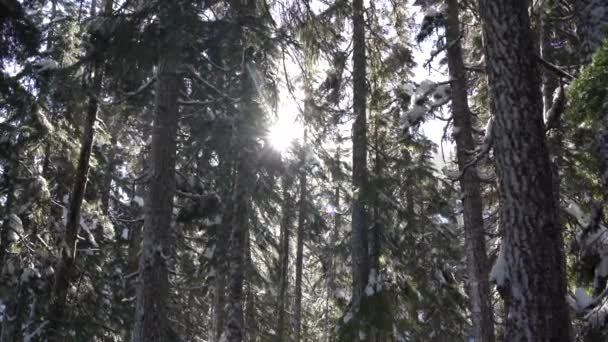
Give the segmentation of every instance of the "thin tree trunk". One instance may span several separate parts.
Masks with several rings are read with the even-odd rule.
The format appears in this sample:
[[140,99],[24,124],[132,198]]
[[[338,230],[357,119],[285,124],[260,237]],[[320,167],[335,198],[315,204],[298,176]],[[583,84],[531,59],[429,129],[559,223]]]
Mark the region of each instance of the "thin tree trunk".
[[466,167],[471,161],[470,151],[476,150],[472,135],[471,113],[468,105],[466,75],[463,60],[460,40],[461,32],[460,26],[458,0],[447,0],[447,21],[446,30],[448,45],[447,56],[451,83],[452,115],[454,122],[458,162],[459,168],[462,174],[460,184],[463,194],[463,214],[467,264],[469,279],[470,302],[475,341],[484,342],[492,342],[496,339],[494,335],[493,312],[491,305],[483,214],[483,207],[476,167]]
[[330,316],[333,298],[335,291],[335,252],[334,250],[341,225],[340,208],[340,179],[339,175],[340,155],[340,146],[338,146],[336,152],[336,156],[335,158],[337,167],[334,172],[333,178],[336,185],[334,195],[334,207],[333,211],[334,219],[333,231],[331,233],[329,248],[329,258],[327,284],[327,294],[325,311],[324,338],[324,342],[330,342],[331,336],[331,323]]
[[[215,271],[215,277],[213,283],[213,309],[211,341],[216,342],[219,340],[224,324],[224,307],[226,299],[225,295],[227,264],[227,250],[229,235],[228,230],[231,226],[227,222],[227,218],[232,217],[233,213],[231,200],[224,209],[222,224],[218,228],[215,235],[215,251],[213,256]],[[230,195],[223,197],[226,198]]]
[[106,215],[108,215],[112,190],[113,171],[116,164],[116,160],[115,156],[116,152],[116,138],[112,136],[109,144],[107,150],[103,151],[107,153],[106,157],[105,155],[106,166],[103,173],[103,182],[101,186],[101,206],[102,212]]
[[244,324],[244,293],[243,288],[245,277],[246,262],[245,253],[245,246],[247,233],[249,228],[248,217],[250,196],[248,186],[251,181],[250,171],[242,158],[240,158],[234,188],[235,210],[233,218],[233,224],[230,242],[229,265],[228,307],[225,325],[223,332],[223,338],[228,342],[239,342],[243,341],[245,337]]
[[300,195],[298,207],[299,206],[296,249],[296,275],[295,284],[294,323],[294,342],[301,342],[302,316],[302,282],[304,257],[303,253],[304,241],[304,235],[307,224],[307,215],[308,213],[306,208],[307,188],[307,177],[305,161],[306,161],[306,153],[305,149],[307,137],[306,129],[305,127],[300,158],[299,191]]
[[277,303],[277,312],[278,316],[276,341],[279,342],[285,341],[286,337],[286,320],[287,312],[286,307],[289,282],[289,257],[290,249],[289,245],[290,237],[290,233],[293,217],[293,200],[290,193],[292,182],[292,177],[288,174],[283,176],[282,182],[283,194],[283,201],[282,216],[280,236],[280,260],[279,287]]
[[353,126],[353,172],[352,177],[354,191],[352,209],[352,232],[351,243],[353,287],[352,292],[352,303],[354,312],[357,312],[362,299],[362,295],[368,281],[369,271],[367,225],[367,212],[365,202],[367,191],[368,176],[367,167],[367,139],[366,106],[367,93],[366,88],[366,59],[364,9],[363,0],[353,0],[353,108],[355,119]]
[[[382,206],[379,200],[379,193],[374,190],[373,203],[372,202],[373,210],[373,219],[372,238],[370,242],[370,266],[379,276],[380,270],[381,243],[383,234],[384,214]],[[383,174],[384,164],[380,151],[383,147],[382,139],[379,126],[380,126],[380,118],[376,114],[374,121],[374,143],[375,147],[374,164],[374,177],[381,178],[382,172]]]
[[[539,48],[539,55],[544,59],[551,62],[553,58],[553,49],[551,45],[551,37],[550,22],[548,17],[549,5],[549,1],[542,1],[539,10],[540,11],[538,20],[539,32],[539,40],[538,44]],[[558,80],[553,73],[543,70],[541,75],[542,79],[543,112],[546,115],[553,104],[553,94],[555,90],[559,85]]]
[[257,340],[257,336],[258,326],[256,321],[255,308],[255,297],[251,281],[252,275],[255,271],[255,267],[251,255],[250,230],[247,233],[245,248],[246,260],[246,271],[245,278],[249,280],[246,281],[246,297],[245,320],[245,341],[249,342],[253,342]]
[[[88,99],[87,112],[84,128],[83,137],[75,176],[70,198],[65,232],[61,248],[61,259],[57,268],[51,295],[50,326],[49,341],[59,341],[63,339],[61,325],[65,319],[65,308],[67,304],[67,294],[74,265],[76,259],[77,237],[80,227],[80,218],[82,205],[86,189],[90,158],[94,139],[94,126],[97,118],[98,104],[98,98],[102,88],[104,62],[99,49],[99,43],[93,43],[97,50],[92,67],[90,95]],[[112,5],[112,0],[106,0],[105,8],[111,11]],[[92,4],[91,14],[95,15],[95,4]]]
[[[125,291],[127,298],[136,298],[137,283],[139,263],[141,248],[143,228],[143,220],[137,220],[129,225],[129,238],[127,250],[127,257],[126,274],[129,275],[124,281]],[[131,341],[134,319],[134,311],[132,308],[127,314],[122,329],[125,341]],[[130,212],[134,213],[137,218],[141,214],[142,210],[137,203],[132,202]],[[131,196],[135,197],[141,195],[143,189],[143,185],[137,186],[133,185]]]
[[179,110],[177,101],[182,82],[178,69],[180,64],[181,42],[180,18],[183,12],[182,3],[178,1],[162,2],[159,9],[159,20],[161,24],[161,46],[157,73],[155,113],[149,165],[150,169],[148,188],[144,209],[144,235],[139,267],[139,280],[133,332],[133,342],[163,342],[172,340],[172,333],[168,320],[168,311],[169,283],[167,262],[171,253],[171,230],[173,199],[175,188],[176,138],[179,115]]
[[559,221],[558,201],[554,198],[551,166],[545,141],[539,73],[534,55],[535,47],[528,14],[529,1],[509,0],[498,1],[480,0],[480,10],[483,26],[488,77],[495,116],[494,134],[494,147],[499,184],[501,225],[504,232],[505,263],[511,301],[506,328],[505,341],[570,342],[570,324],[566,295],[565,266],[562,231]]
[[7,194],[5,204],[5,209],[3,213],[3,220],[2,229],[0,233],[0,267],[4,268],[6,264],[6,256],[11,244],[11,240],[9,239],[11,227],[10,215],[15,214],[12,209],[15,205],[15,197],[16,183],[18,175],[18,165],[19,155],[18,150],[12,153],[13,160],[6,164],[5,169],[5,178],[7,190]]

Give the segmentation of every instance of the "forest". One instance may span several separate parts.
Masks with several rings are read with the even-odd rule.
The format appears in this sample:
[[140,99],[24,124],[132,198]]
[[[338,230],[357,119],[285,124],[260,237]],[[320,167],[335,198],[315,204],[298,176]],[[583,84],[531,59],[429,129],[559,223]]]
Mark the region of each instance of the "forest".
[[70,341],[195,342],[608,342],[608,20],[608,1],[599,0],[0,0],[0,342]]

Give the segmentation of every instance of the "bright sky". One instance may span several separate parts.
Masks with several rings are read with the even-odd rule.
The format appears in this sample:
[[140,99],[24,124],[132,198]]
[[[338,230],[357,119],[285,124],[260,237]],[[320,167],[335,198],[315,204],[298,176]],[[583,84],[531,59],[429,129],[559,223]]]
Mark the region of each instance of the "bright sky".
[[[279,86],[280,92],[276,120],[269,130],[269,139],[274,148],[281,152],[286,151],[292,143],[302,138],[302,124],[296,120],[299,110],[298,104],[302,105],[304,99],[301,89],[301,82],[294,82],[294,77],[299,72],[298,67],[286,57],[287,70],[296,91],[296,101],[286,88],[284,79]],[[423,66],[428,59],[433,49],[433,42],[428,40],[418,44],[414,41],[414,35],[412,35],[413,56],[417,65],[413,70],[413,77],[411,81],[418,83],[427,80],[438,82],[447,80],[446,68],[438,66],[438,61],[442,59],[442,55],[437,56],[431,65],[430,69]],[[420,126],[425,135],[440,147],[439,152],[435,159],[436,166],[444,165],[441,154],[441,140],[446,122],[436,119],[429,119]],[[414,16],[416,24],[420,24],[423,19],[423,14],[417,6],[408,8]],[[443,142],[443,151],[446,159],[454,147],[453,143]],[[281,66],[281,75],[283,70]]]
[[[419,44],[415,42],[414,36],[412,36],[413,52],[414,61],[418,64],[413,69],[413,81],[419,83],[427,79],[436,82],[442,82],[448,80],[447,71],[447,67],[440,67],[438,63],[444,56],[444,52],[435,57],[430,69],[423,66],[430,56],[433,49],[433,44],[432,40],[426,40]],[[420,126],[425,135],[439,146],[439,150],[435,158],[435,164],[439,171],[444,164],[441,149],[443,132],[446,122],[435,118],[430,118]],[[423,20],[424,16],[419,7],[410,6],[409,10],[414,14],[416,24],[421,24]],[[443,142],[443,152],[447,162],[451,151],[455,148],[454,143],[446,142]]]

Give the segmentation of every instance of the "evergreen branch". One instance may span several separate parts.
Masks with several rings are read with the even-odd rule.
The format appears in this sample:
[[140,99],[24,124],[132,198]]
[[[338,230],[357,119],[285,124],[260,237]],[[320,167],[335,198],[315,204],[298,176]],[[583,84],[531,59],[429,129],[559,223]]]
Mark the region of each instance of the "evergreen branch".
[[139,88],[134,91],[130,92],[127,92],[122,98],[115,101],[107,102],[99,101],[100,104],[104,106],[111,106],[119,104],[124,102],[129,99],[142,93],[148,89],[156,82],[156,76],[151,77],[146,83],[142,84]]
[[194,66],[190,65],[186,65],[185,68],[196,80],[205,85],[213,90],[219,95],[223,96],[225,98],[235,102],[239,100],[238,98],[234,98],[227,94],[205,79],[195,70]]

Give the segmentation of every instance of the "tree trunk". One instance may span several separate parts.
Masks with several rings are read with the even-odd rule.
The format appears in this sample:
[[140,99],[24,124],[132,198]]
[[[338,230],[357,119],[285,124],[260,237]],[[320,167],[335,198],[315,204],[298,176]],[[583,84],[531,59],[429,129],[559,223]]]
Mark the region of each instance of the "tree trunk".
[[[372,207],[373,213],[372,238],[370,242],[370,265],[371,269],[375,270],[376,274],[380,276],[380,261],[385,212],[379,198],[380,193],[374,190]],[[374,160],[374,177],[381,179],[384,168],[384,163],[382,155],[380,151],[383,150],[383,135],[380,131],[380,118],[375,114],[374,125],[374,143],[375,147]]]
[[307,132],[305,127],[300,158],[299,183],[300,189],[298,225],[297,231],[296,254],[296,273],[295,286],[294,323],[294,342],[301,342],[302,315],[302,282],[304,257],[303,253],[305,228],[307,224],[307,214],[308,214],[306,201],[307,195],[306,151],[305,149],[307,137]]
[[4,274],[6,265],[12,262],[15,267],[15,271],[16,281],[12,285],[10,279],[3,285],[8,287],[6,297],[2,298],[4,302],[5,306],[4,318],[1,327],[0,342],[9,342],[20,341],[22,335],[20,330],[22,311],[22,303],[18,300],[20,293],[24,291],[24,284],[20,284],[18,275],[21,270],[22,266],[18,255],[13,258],[14,261],[9,261],[10,257],[7,257],[7,253],[11,248],[12,242],[10,238],[11,224],[11,214],[18,215],[12,211],[15,206],[15,198],[16,180],[18,176],[18,168],[19,152],[13,152],[15,164],[6,166],[8,170],[5,174],[6,180],[6,185],[8,189],[5,204],[5,210],[2,214],[4,215],[0,240],[0,275]]
[[226,320],[222,338],[227,342],[241,342],[245,339],[244,322],[244,294],[243,287],[244,283],[246,266],[245,249],[246,238],[249,227],[248,219],[249,205],[251,198],[248,187],[252,179],[248,165],[246,165],[242,157],[238,163],[236,179],[234,187],[235,209],[234,213],[229,256],[229,268],[228,307]]
[[331,233],[329,247],[329,258],[327,284],[327,292],[325,312],[324,337],[324,342],[330,342],[331,338],[331,328],[332,326],[330,317],[333,298],[334,298],[335,288],[335,252],[334,250],[341,226],[340,207],[340,179],[339,175],[340,171],[340,145],[337,146],[335,161],[336,159],[336,167],[333,174],[333,179],[335,183],[334,202],[334,207],[333,211],[334,219],[333,231]]
[[[27,296],[29,291],[27,282],[19,281],[10,289],[12,297],[7,299],[0,338],[0,342],[19,342],[23,341],[22,325],[26,306],[27,308]],[[16,268],[21,270],[21,263]]]
[[293,204],[293,200],[290,194],[290,190],[292,183],[292,177],[288,174],[283,176],[282,182],[283,194],[283,201],[282,216],[280,236],[280,260],[279,287],[277,303],[277,312],[278,316],[276,341],[281,342],[286,340],[286,325],[285,325],[287,313],[286,307],[289,281],[289,257],[290,249],[289,245],[290,237],[290,233],[293,217],[293,213],[292,208]]
[[11,227],[10,215],[13,214],[18,215],[12,211],[15,204],[15,196],[16,184],[18,176],[18,169],[19,153],[18,151],[14,151],[11,156],[13,160],[7,162],[5,169],[5,177],[7,192],[6,199],[4,204],[3,221],[0,234],[0,272],[6,266],[6,255],[10,247],[12,241],[9,239]]
[[[15,195],[16,183],[19,171],[17,163],[19,160],[19,151],[14,151],[10,157],[14,157],[14,164],[10,166],[10,160],[5,167],[9,170],[5,172],[7,191],[3,215],[2,231],[0,233],[0,276],[3,276],[7,266],[10,261],[6,254],[10,250],[12,243],[10,239],[11,223],[11,214],[18,215],[12,211],[15,204]],[[0,332],[0,342],[11,342],[16,341],[20,331],[18,328],[20,326],[19,319],[21,312],[21,307],[17,299],[22,286],[19,282],[19,277],[14,284],[10,284],[10,278],[2,286],[6,286],[9,293],[3,298],[5,306],[4,320],[2,320],[2,329]],[[14,257],[15,272],[21,271],[21,264],[19,256]]]
[[[76,172],[70,198],[66,225],[61,247],[61,257],[55,276],[51,296],[49,341],[58,341],[63,339],[61,325],[65,319],[64,313],[67,302],[67,294],[76,257],[77,243],[77,238],[80,227],[80,218],[82,205],[86,189],[90,158],[94,139],[94,126],[97,118],[98,104],[98,98],[100,94],[103,80],[104,62],[101,54],[99,42],[93,41],[95,57],[92,66],[92,72],[90,76],[90,94],[88,101],[86,119],[84,125],[83,139],[80,150]],[[109,0],[105,0],[105,9],[111,12],[113,1]],[[91,14],[95,15],[95,4],[92,4]]]
[[366,101],[367,97],[366,82],[366,65],[364,7],[363,0],[353,0],[353,108],[355,119],[353,126],[353,171],[352,178],[354,191],[352,209],[352,235],[351,239],[352,273],[353,280],[352,297],[353,313],[357,312],[368,280],[369,271],[367,225],[367,212],[365,201],[367,190],[368,175],[367,168],[367,144]]
[[227,342],[240,342],[244,341],[246,334],[245,330],[244,309],[245,300],[243,287],[247,265],[246,250],[247,237],[249,229],[249,216],[251,196],[251,185],[254,180],[254,175],[248,161],[251,157],[243,147],[249,142],[251,138],[246,130],[246,123],[255,118],[252,116],[255,105],[253,99],[254,86],[246,70],[252,58],[252,50],[244,44],[243,29],[242,24],[246,17],[255,15],[255,2],[251,0],[231,0],[230,4],[237,22],[233,32],[233,38],[239,48],[243,50],[243,55],[241,67],[242,71],[240,79],[241,93],[241,102],[238,109],[238,116],[236,122],[236,141],[239,154],[233,191],[234,212],[230,242],[229,263],[228,277],[229,277],[226,320],[224,326],[221,340]]
[[[142,240],[143,226],[143,220],[137,220],[129,224],[129,239],[127,249],[126,274],[129,276],[124,280],[125,294],[125,298],[135,298],[138,285],[137,284],[137,279]],[[134,319],[134,309],[129,305],[130,310],[127,312],[122,329],[125,342],[126,341],[131,341]],[[138,204],[132,201],[130,211],[134,217],[141,217],[142,209]],[[131,196],[140,196],[143,189],[143,185],[133,185]]]
[[[216,228],[215,239],[215,252],[213,257],[213,261],[215,269],[215,277],[213,281],[213,311],[210,342],[218,342],[224,327],[226,296],[226,290],[228,267],[228,249],[230,236],[231,222],[234,212],[234,198],[232,198],[232,187],[234,179],[234,163],[231,157],[235,151],[235,134],[232,134],[231,140],[225,151],[219,156],[219,163],[218,167],[223,175],[219,184],[221,188],[221,198],[225,199],[222,214],[222,223]],[[218,49],[210,49],[210,57],[212,61],[225,61],[223,52]],[[227,84],[225,75],[220,75],[217,80],[223,88]],[[227,98],[225,99],[227,108],[232,105]]]
[[251,49],[246,47],[243,41],[243,22],[247,16],[253,16],[255,12],[255,2],[248,0],[244,1],[234,0],[229,3],[236,19],[233,37],[236,46],[243,50],[242,71],[240,79],[241,93],[241,101],[236,122],[236,145],[239,150],[239,156],[237,164],[233,191],[234,209],[230,242],[228,278],[229,278],[226,319],[220,340],[228,342],[243,342],[246,336],[244,314],[245,305],[244,286],[247,265],[246,250],[247,237],[249,229],[249,215],[251,196],[251,184],[255,178],[248,161],[250,157],[242,147],[248,143],[251,138],[245,128],[247,122],[254,119],[252,115],[254,106],[253,97],[254,86],[247,72],[247,64],[251,61],[252,55]]
[[495,338],[494,334],[493,313],[490,297],[490,289],[488,275],[488,266],[483,216],[483,208],[476,166],[467,167],[472,158],[469,151],[476,150],[472,135],[471,113],[468,105],[466,75],[462,55],[460,38],[461,34],[459,14],[458,0],[447,0],[447,19],[446,32],[448,44],[447,54],[451,87],[452,115],[454,122],[454,134],[456,143],[458,163],[461,174],[460,185],[463,196],[463,214],[467,264],[469,279],[470,304],[475,341],[484,342],[494,342]]
[[[227,219],[233,215],[232,206],[229,199],[222,216],[222,224],[217,229],[215,236],[215,250],[213,258],[215,273],[215,277],[213,281],[213,309],[211,341],[216,342],[219,340],[224,324],[225,289],[226,285],[227,260],[227,250],[229,235],[228,230],[231,226],[227,223]],[[227,198],[227,195],[222,198]]]
[[[245,341],[249,342],[253,342],[257,340],[257,336],[258,326],[255,315],[256,311],[255,306],[256,306],[254,290],[251,281],[246,281],[246,297],[245,320]],[[245,246],[246,250],[245,252],[246,256],[246,270],[245,279],[251,279],[255,269],[251,255],[250,230],[247,234]]]
[[562,231],[559,221],[558,205],[553,193],[551,166],[545,141],[544,125],[542,119],[542,99],[537,61],[534,55],[536,50],[530,26],[527,1],[509,0],[498,1],[480,0],[480,10],[483,26],[488,77],[493,110],[495,114],[494,137],[494,147],[499,185],[501,225],[504,232],[505,263],[511,301],[506,326],[505,341],[570,342],[569,316],[566,298],[565,266]]
[[157,72],[155,112],[149,165],[150,169],[148,188],[144,210],[144,235],[139,267],[139,280],[133,334],[133,342],[163,342],[172,340],[168,317],[168,307],[169,285],[167,260],[171,254],[171,230],[173,199],[175,188],[176,138],[179,115],[179,110],[177,101],[182,82],[178,70],[180,63],[181,38],[180,21],[183,11],[182,4],[177,1],[161,3],[159,10],[159,19],[161,26],[161,46]]
[[101,192],[101,209],[104,214],[108,216],[109,212],[110,202],[112,191],[113,172],[116,165],[116,138],[112,135],[109,145],[106,145],[106,149],[103,151],[108,154],[104,156],[105,162],[105,168],[103,172],[102,179],[102,184],[100,188]]

